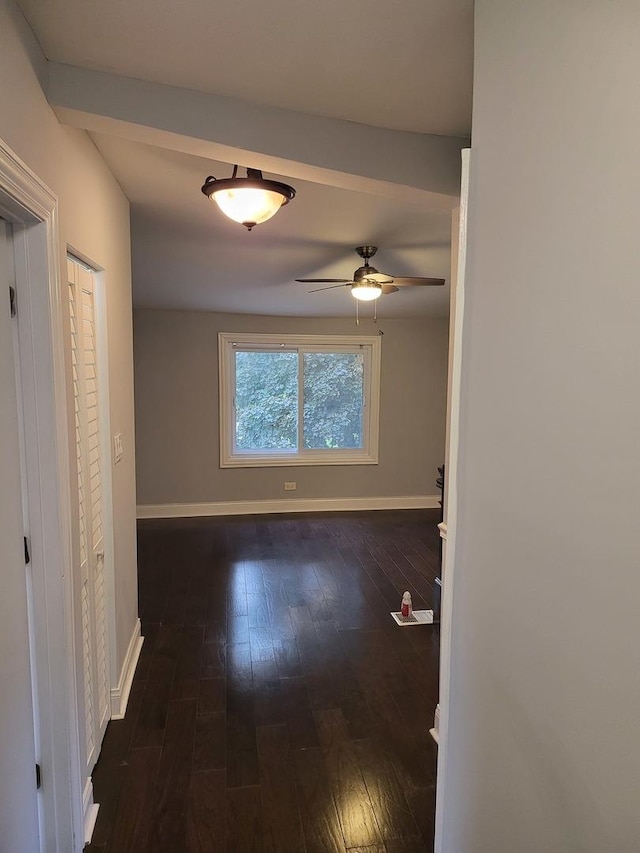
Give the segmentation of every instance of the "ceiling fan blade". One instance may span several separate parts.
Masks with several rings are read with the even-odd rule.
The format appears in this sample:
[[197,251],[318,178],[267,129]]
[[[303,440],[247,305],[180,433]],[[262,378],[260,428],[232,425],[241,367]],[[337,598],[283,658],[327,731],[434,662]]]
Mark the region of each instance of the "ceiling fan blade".
[[381,287],[383,295],[389,294],[395,292],[396,292],[400,289],[393,284],[382,284]]
[[307,283],[338,283],[345,284],[350,283],[350,280],[345,279],[329,278],[305,278],[301,279],[295,279],[296,282]]
[[340,284],[328,285],[330,286],[315,289],[308,292],[311,293],[319,292],[330,289],[336,289],[334,288],[349,286],[354,283],[350,281],[346,281]]
[[393,276],[393,284],[400,287],[405,286],[441,286],[445,284],[445,279],[440,278],[420,277],[397,277]]
[[379,284],[390,284],[394,281],[393,277],[387,274],[378,272],[374,273],[367,273],[365,277],[369,280],[374,281]]

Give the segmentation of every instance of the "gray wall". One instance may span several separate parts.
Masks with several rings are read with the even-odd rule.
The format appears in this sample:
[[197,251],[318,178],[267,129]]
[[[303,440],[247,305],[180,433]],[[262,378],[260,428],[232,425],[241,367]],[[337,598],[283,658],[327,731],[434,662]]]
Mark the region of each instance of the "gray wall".
[[[443,462],[447,351],[447,320],[384,320],[379,325],[383,329],[381,390],[380,463],[374,466],[285,467],[254,469],[219,469],[219,449],[217,332],[224,331],[319,334],[375,334],[375,326],[369,321],[356,328],[353,320],[265,317],[194,312],[142,310],[135,312],[134,331],[138,504],[186,503],[248,500],[431,495],[435,494],[436,467]],[[283,493],[283,481],[292,479],[299,484],[295,493]]]
[[460,506],[453,602],[452,686],[443,850],[452,853],[629,853],[640,850],[640,397],[640,315],[638,211],[640,192],[640,3],[586,0],[476,0],[476,57],[461,425]]

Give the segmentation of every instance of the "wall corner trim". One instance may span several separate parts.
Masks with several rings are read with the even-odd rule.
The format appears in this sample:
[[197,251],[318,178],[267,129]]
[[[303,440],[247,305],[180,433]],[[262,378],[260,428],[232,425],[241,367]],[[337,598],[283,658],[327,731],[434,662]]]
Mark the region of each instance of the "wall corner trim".
[[131,687],[137,664],[144,640],[141,634],[141,626],[140,619],[136,619],[135,624],[122,667],[117,687],[111,689],[111,720],[124,719]]
[[440,499],[438,495],[426,496],[395,496],[339,498],[287,499],[200,503],[188,503],[137,505],[137,519],[198,517],[307,512],[383,510],[418,509],[431,509],[440,507]]

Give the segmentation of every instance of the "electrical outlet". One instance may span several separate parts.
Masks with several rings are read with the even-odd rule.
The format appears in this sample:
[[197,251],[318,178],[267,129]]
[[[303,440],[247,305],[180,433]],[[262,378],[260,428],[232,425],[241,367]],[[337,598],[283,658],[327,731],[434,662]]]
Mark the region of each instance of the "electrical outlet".
[[297,486],[297,482],[284,482],[284,490],[287,491],[291,491],[296,490]]

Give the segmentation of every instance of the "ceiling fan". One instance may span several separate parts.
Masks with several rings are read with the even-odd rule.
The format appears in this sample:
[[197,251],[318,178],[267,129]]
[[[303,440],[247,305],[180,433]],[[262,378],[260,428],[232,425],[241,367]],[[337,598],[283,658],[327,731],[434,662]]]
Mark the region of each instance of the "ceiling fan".
[[381,273],[374,267],[369,264],[369,259],[377,253],[377,246],[360,246],[355,248],[356,253],[364,260],[364,265],[355,270],[352,279],[305,278],[295,280],[302,283],[321,283],[329,285],[310,291],[311,293],[339,287],[350,287],[352,295],[359,300],[368,301],[376,299],[383,294],[397,292],[401,286],[440,286],[445,284],[445,280],[440,278],[401,276],[393,276]]

